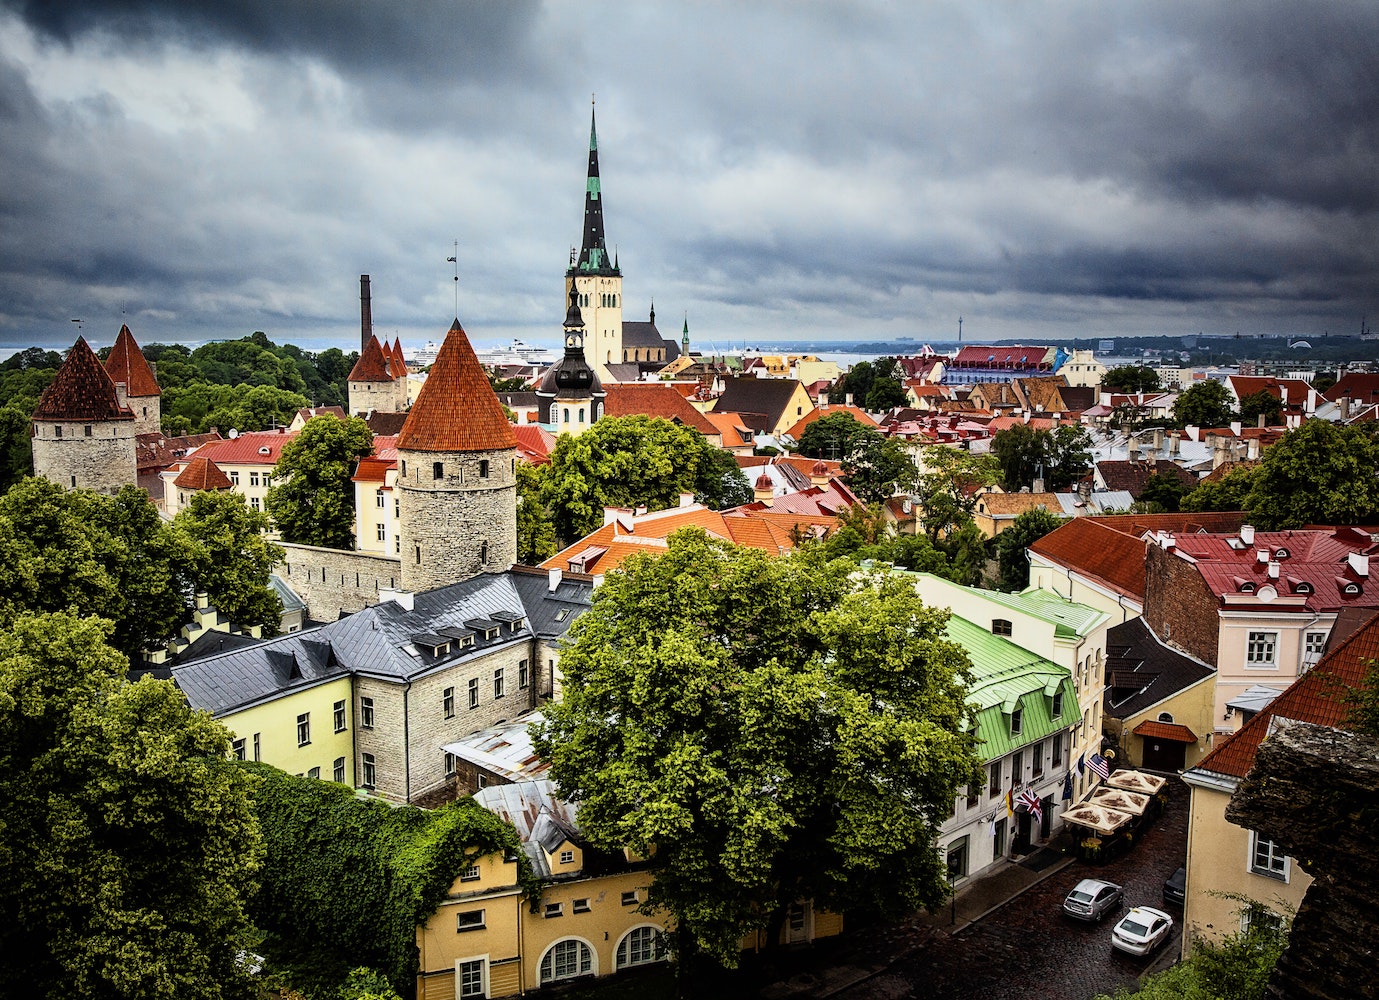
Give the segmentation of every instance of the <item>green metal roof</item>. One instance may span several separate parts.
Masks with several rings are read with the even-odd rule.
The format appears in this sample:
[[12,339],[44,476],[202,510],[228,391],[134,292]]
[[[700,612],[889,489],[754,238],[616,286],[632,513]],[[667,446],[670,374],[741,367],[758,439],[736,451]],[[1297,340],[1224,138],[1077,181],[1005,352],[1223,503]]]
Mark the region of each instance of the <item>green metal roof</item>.
[[[1013,594],[971,587],[965,587],[969,593],[1005,607],[1045,620],[1055,626],[1055,635],[1062,638],[1083,638],[1111,616],[1106,612],[1083,604],[1068,601],[1055,593],[1032,587],[1018,594]],[[918,577],[932,577],[932,574],[914,573]]]
[[[952,615],[947,626],[947,636],[966,650],[971,661],[974,680],[969,687],[969,702],[978,707],[978,736],[985,745],[983,752],[986,759],[994,759],[1039,739],[1067,730],[1079,718],[1075,685],[1070,671],[964,619]],[[1019,734],[1011,734],[1012,713],[1018,707],[1022,714]],[[1060,717],[1052,717],[1053,700],[1056,694],[1062,694]]]

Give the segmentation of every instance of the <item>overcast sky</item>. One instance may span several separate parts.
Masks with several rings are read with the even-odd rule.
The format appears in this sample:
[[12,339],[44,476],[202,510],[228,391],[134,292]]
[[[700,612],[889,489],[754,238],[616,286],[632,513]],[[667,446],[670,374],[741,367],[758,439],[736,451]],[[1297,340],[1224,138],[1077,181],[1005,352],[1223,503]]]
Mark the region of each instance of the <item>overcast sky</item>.
[[558,341],[569,249],[580,239],[591,93],[596,93],[606,230],[623,266],[626,316],[640,320],[654,297],[662,333],[677,334],[686,312],[695,344],[954,337],[961,314],[965,340],[1210,332],[1349,333],[1379,321],[1379,3],[924,3],[632,4],[177,0],[88,3],[0,0],[0,345],[69,346],[79,317],[93,345],[110,344],[123,320],[142,344],[242,336],[255,330],[310,347],[358,345],[358,275],[372,274],[374,329],[412,345],[441,337],[454,317],[453,241],[459,241],[458,316],[476,344]]

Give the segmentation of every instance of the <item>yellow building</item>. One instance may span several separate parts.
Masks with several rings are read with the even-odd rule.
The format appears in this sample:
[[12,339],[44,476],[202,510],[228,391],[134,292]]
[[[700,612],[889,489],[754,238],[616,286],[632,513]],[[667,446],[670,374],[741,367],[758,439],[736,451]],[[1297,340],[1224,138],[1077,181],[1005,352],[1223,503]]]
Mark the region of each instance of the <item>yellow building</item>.
[[338,676],[316,682],[274,699],[218,717],[233,732],[233,754],[240,760],[263,760],[296,775],[354,785],[351,678],[343,672]]

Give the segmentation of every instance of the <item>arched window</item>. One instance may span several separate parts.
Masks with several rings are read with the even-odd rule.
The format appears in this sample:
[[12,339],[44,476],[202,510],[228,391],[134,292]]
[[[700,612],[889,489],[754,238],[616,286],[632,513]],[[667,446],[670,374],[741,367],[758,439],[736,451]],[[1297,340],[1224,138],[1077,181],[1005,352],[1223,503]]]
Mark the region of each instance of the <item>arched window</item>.
[[584,423],[585,411],[583,407],[578,408],[578,421],[581,425]]
[[567,425],[570,421],[570,411],[568,407],[564,409],[563,420]]
[[666,949],[661,935],[657,928],[650,926],[640,926],[630,931],[619,943],[616,950],[615,968],[619,970],[629,967],[648,964],[663,961],[666,956]]
[[1171,712],[1160,712],[1156,720],[1161,723],[1172,724],[1174,723],[1174,718]]
[[575,939],[567,939],[558,942],[551,947],[542,959],[540,965],[540,983],[545,984],[591,974],[593,970],[593,952],[586,943]]

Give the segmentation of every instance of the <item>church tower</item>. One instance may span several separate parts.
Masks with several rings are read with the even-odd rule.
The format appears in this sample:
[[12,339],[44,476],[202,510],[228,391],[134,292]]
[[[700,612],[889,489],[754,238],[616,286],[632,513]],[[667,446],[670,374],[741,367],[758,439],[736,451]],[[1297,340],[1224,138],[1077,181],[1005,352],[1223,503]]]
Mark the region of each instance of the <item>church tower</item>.
[[161,406],[160,389],[152,368],[141,352],[127,325],[122,325],[116,340],[105,362],[105,369],[116,385],[120,404],[128,407],[134,416],[135,434],[161,433]]
[[573,287],[584,321],[584,350],[586,358],[603,379],[610,379],[606,365],[621,362],[623,357],[622,276],[616,259],[611,260],[606,247],[595,119],[591,110],[591,127],[582,244],[577,258],[573,256],[566,278],[565,289],[567,297]]
[[397,438],[400,560],[402,588],[418,592],[464,580],[486,572],[504,572],[516,561],[516,436],[457,318],[451,328]]
[[554,433],[578,435],[594,423],[602,414],[606,393],[597,374],[587,362],[584,352],[585,327],[578,302],[579,292],[572,286],[568,293],[569,304],[564,324],[565,353],[563,359],[547,371],[537,391],[539,422],[550,426]]
[[32,448],[35,474],[66,488],[86,488],[101,492],[118,492],[124,485],[137,483],[134,413],[120,401],[116,385],[83,337],[79,337],[33,413]]

